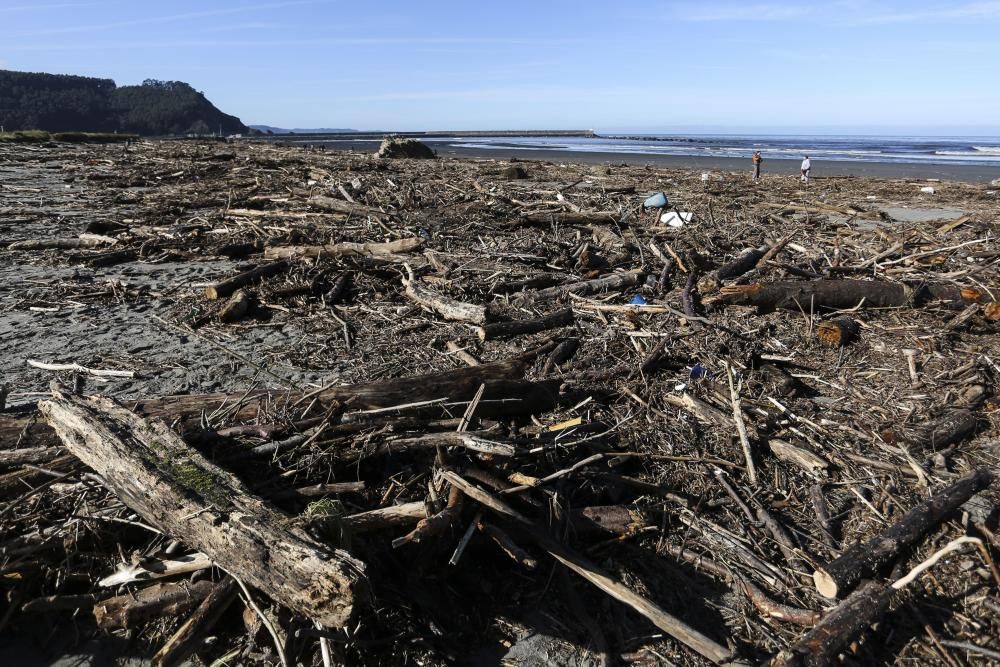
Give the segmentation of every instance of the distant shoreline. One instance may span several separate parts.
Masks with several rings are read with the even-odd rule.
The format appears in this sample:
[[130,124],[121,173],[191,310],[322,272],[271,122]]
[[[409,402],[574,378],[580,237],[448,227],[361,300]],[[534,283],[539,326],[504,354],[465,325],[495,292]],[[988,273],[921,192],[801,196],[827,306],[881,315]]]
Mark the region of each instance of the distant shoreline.
[[[511,158],[571,163],[649,165],[661,167],[750,173],[750,159],[717,157],[658,155],[539,149],[488,149],[457,146],[451,141],[438,141],[428,138],[425,142],[442,157],[470,158],[507,160]],[[1000,177],[1000,168],[981,165],[964,165],[820,160],[813,158],[813,177],[844,176],[923,180],[930,179],[986,184]],[[761,174],[794,176],[799,174],[799,160],[765,158]],[[350,150],[373,153],[378,147],[379,141],[325,141],[315,144],[333,150]],[[299,141],[305,137],[289,136],[290,141]]]

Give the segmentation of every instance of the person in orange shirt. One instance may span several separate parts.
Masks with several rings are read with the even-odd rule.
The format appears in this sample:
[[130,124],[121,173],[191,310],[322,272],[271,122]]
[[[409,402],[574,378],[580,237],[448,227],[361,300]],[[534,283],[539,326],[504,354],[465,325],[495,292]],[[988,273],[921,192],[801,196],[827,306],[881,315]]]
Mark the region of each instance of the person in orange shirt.
[[756,181],[760,179],[760,171],[762,159],[760,151],[753,151],[752,157],[753,171],[753,180]]

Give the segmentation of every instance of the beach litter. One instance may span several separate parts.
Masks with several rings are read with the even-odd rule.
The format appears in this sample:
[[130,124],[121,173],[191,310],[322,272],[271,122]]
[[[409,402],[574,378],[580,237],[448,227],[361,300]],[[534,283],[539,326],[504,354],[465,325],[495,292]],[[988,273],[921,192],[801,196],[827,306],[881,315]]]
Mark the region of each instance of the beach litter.
[[920,188],[920,192],[922,193],[929,194],[935,194],[937,190],[933,187],[929,186],[925,186]]
[[661,192],[658,192],[646,198],[642,206],[647,209],[666,208],[669,204],[668,199],[665,193]]
[[672,227],[681,227],[690,222],[693,218],[693,212],[679,212],[671,211],[661,215],[660,220],[661,223],[666,224]]
[[[156,664],[457,664],[479,655],[529,656],[538,649],[610,664],[824,663],[841,650],[856,664],[932,664],[957,645],[996,651],[995,435],[1000,429],[1000,249],[995,238],[995,205],[982,185],[948,183],[931,209],[907,180],[821,179],[805,193],[791,177],[755,189],[737,177],[704,189],[698,171],[526,162],[531,178],[509,178],[507,160],[401,159],[246,142],[225,145],[205,141],[136,141],[126,156],[114,145],[0,146],[1,285],[0,538],[3,638],[28,638],[37,645],[122,639]],[[655,192],[667,178],[686,211],[672,212],[684,233],[644,223],[636,193]]]

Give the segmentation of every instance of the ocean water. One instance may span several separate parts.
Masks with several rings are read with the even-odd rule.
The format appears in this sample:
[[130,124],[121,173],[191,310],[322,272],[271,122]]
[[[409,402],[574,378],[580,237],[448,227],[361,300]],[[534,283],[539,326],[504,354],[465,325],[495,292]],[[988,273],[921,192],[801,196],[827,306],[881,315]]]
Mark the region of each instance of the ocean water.
[[506,151],[539,149],[572,152],[622,153],[640,155],[659,155],[748,158],[754,150],[760,150],[764,159],[800,159],[806,154],[817,160],[931,164],[948,164],[1000,166],[1000,136],[959,137],[816,135],[688,135],[644,134],[608,135],[592,137],[453,137],[434,140],[458,147],[501,150]]

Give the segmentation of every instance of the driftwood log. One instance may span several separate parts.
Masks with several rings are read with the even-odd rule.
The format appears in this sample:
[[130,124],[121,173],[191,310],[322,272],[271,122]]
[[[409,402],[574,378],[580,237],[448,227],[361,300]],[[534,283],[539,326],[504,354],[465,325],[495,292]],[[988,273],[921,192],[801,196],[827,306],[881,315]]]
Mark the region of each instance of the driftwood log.
[[[521,381],[528,363],[537,356],[551,351],[557,344],[552,342],[510,360],[448,370],[428,374],[353,385],[330,386],[317,393],[316,397],[320,402],[349,401],[355,409],[381,409],[416,402],[446,398],[454,402],[469,401],[482,383],[487,386],[477,411],[478,416],[518,415],[538,412],[553,404],[556,395],[550,384]],[[203,412],[210,414],[219,408],[233,406],[232,416],[237,419],[253,419],[263,407],[293,403],[303,397],[301,393],[265,389],[233,394],[223,393],[171,396],[130,402],[129,406],[140,416],[181,418],[181,426],[196,426]],[[50,427],[31,413],[16,415],[0,415],[0,445],[12,447],[18,443],[36,445],[59,446],[59,441]]]
[[181,663],[197,649],[198,643],[204,639],[208,632],[237,596],[238,588],[236,582],[229,574],[224,579],[214,586],[211,591],[175,633],[152,658],[152,667],[173,667]]
[[566,285],[561,285],[533,291],[525,291],[519,294],[518,298],[527,301],[540,301],[561,300],[566,298],[571,294],[582,296],[636,285],[645,277],[641,271],[634,270],[619,273],[615,273],[592,280],[577,282]]
[[485,306],[461,302],[442,295],[424,286],[410,271],[408,278],[404,278],[405,294],[410,300],[436,313],[446,320],[465,322],[480,325],[484,324],[486,320],[487,310]]
[[908,512],[893,525],[866,542],[856,544],[845,551],[839,557],[814,572],[813,578],[817,589],[824,596],[831,599],[841,597],[855,586],[861,579],[872,576],[897,559],[902,552],[914,544],[925,534],[975,494],[989,486],[995,476],[990,470],[983,468],[975,471],[930,498]]
[[144,419],[104,397],[85,398],[56,391],[53,398],[40,404],[40,409],[72,453],[100,474],[108,487],[127,505],[163,532],[199,549],[225,569],[288,608],[329,627],[340,627],[349,622],[355,610],[367,602],[367,583],[364,564],[343,550],[328,548],[289,528],[287,518],[263,501],[251,495],[238,478],[206,460],[201,454],[187,445],[162,421]]
[[610,211],[604,212],[583,211],[579,212],[536,212],[525,214],[514,223],[520,226],[532,226],[556,224],[577,225],[586,225],[614,223],[621,217],[619,213]]
[[949,412],[937,419],[915,426],[901,426],[881,432],[882,438],[888,442],[893,443],[902,441],[920,449],[936,450],[960,441],[965,438],[975,430],[977,423],[976,415],[967,409],[958,409]]
[[823,667],[832,663],[840,652],[855,638],[886,611],[895,591],[892,587],[871,579],[855,591],[828,614],[790,649],[782,652],[771,662],[771,667]]
[[209,581],[204,580],[193,583],[158,583],[139,590],[135,593],[128,593],[97,602],[94,606],[93,611],[98,627],[105,630],[128,628],[151,618],[166,616],[180,616],[197,605],[211,593],[215,585]]
[[865,308],[906,307],[918,307],[933,302],[940,302],[945,306],[963,308],[972,303],[989,300],[981,291],[971,288],[962,288],[948,284],[932,284],[924,283],[912,285],[882,281],[844,280],[819,280],[815,281],[788,281],[721,287],[721,302],[728,305],[755,306],[762,310],[772,310],[782,308],[808,312],[812,309],[851,309],[859,306]]
[[204,289],[206,297],[213,300],[228,297],[237,290],[261,278],[272,276],[287,270],[290,266],[285,260],[258,266],[228,279],[211,284]]
[[326,211],[351,215],[361,215],[365,216],[369,215],[381,218],[388,217],[390,215],[378,209],[354,202],[346,201],[323,196],[313,196],[308,199],[308,204],[313,207]]
[[530,334],[572,324],[574,320],[573,310],[569,307],[550,314],[527,320],[519,320],[507,322],[499,322],[487,324],[479,328],[478,333],[480,340],[484,341],[526,334]]
[[382,243],[358,243],[346,242],[334,244],[318,245],[275,246],[266,248],[264,254],[265,258],[273,260],[284,259],[331,257],[384,257],[402,253],[417,252],[423,245],[423,239],[419,237],[413,237]]

